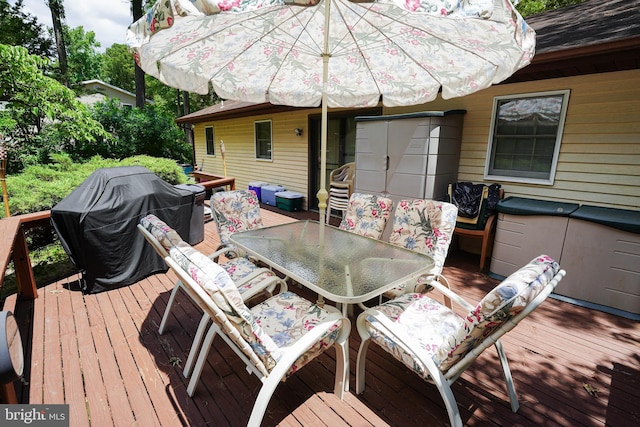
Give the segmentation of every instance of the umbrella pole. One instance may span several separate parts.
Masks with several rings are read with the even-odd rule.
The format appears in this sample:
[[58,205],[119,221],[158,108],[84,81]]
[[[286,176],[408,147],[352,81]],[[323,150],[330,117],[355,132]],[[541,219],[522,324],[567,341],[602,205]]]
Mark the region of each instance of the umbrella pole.
[[220,140],[220,150],[222,158],[223,164],[223,171],[224,177],[227,177],[226,165],[225,152],[225,146],[223,140]]
[[326,202],[328,194],[326,188],[327,133],[328,133],[327,103],[328,67],[328,63],[330,55],[328,51],[328,44],[330,5],[330,0],[325,0],[325,14],[324,51],[322,55],[323,63],[323,71],[322,98],[321,102],[322,106],[321,129],[321,144],[320,153],[321,157],[320,172],[320,188],[317,194],[318,201],[319,215],[320,223],[324,225],[327,205]]

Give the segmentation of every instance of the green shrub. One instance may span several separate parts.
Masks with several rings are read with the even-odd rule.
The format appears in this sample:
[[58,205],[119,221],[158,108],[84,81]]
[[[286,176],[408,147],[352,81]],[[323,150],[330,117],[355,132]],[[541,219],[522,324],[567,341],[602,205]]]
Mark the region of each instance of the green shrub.
[[119,164],[123,166],[139,165],[147,168],[155,173],[158,177],[171,184],[182,184],[186,183],[188,179],[182,168],[175,163],[177,162],[166,159],[160,159],[153,157],[142,155],[123,159]]
[[[124,159],[120,161],[112,159],[104,159],[97,156],[84,163],[74,163],[64,154],[51,155],[53,163],[44,165],[35,165],[27,167],[22,173],[7,177],[6,181],[8,190],[10,211],[12,215],[16,215],[49,210],[74,190],[94,171],[101,168],[136,165],[140,165],[147,168],[167,182],[173,185],[187,182],[187,178],[182,169],[174,160],[164,159],[147,156],[137,156]],[[0,218],[4,216],[4,208],[0,213]]]

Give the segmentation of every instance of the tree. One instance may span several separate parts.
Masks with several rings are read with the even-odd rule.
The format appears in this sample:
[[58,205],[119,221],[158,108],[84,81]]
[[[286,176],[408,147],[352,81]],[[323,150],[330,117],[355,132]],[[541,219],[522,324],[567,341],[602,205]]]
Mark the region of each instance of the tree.
[[95,143],[85,144],[81,152],[72,153],[77,158],[88,158],[94,155],[99,155],[106,158],[123,158],[140,154],[173,159],[182,163],[190,161],[191,155],[191,148],[187,142],[184,134],[176,125],[172,116],[152,105],[142,110],[138,109],[124,108],[115,100],[109,100],[105,102],[98,102],[92,109],[93,116],[114,137],[110,140],[102,141],[98,139]]
[[68,71],[70,83],[72,84],[87,80],[101,78],[102,60],[102,55],[95,50],[100,47],[100,43],[96,39],[94,31],[85,32],[82,26],[71,29],[64,25],[65,39],[67,41],[68,65]]
[[[141,109],[145,107],[146,100],[145,85],[145,74],[143,70],[135,63],[136,103],[136,107]],[[142,17],[143,13],[142,6],[143,0],[131,0],[132,8],[133,22],[135,22]]]
[[5,0],[0,0],[0,42],[1,44],[25,47],[29,53],[49,58],[53,56],[53,41],[48,35],[45,27],[37,22],[37,18],[22,11],[23,5],[23,0],[19,0],[12,6]]
[[8,168],[12,172],[20,170],[30,161],[47,162],[49,153],[63,151],[85,141],[95,141],[96,137],[108,138],[109,136],[101,125],[92,118],[86,107],[75,98],[75,93],[55,80],[44,75],[43,70],[50,63],[48,59],[29,54],[25,47],[0,45],[0,101],[6,102],[2,113],[4,122],[12,121],[13,127],[5,133],[12,140],[8,150],[13,154]]
[[115,86],[129,91],[135,93],[136,90],[134,76],[134,63],[133,58],[126,45],[122,44],[113,44],[111,47],[107,48],[102,56],[102,72],[103,80]]
[[61,79],[65,86],[70,87],[67,59],[66,48],[64,37],[63,22],[65,18],[65,12],[63,2],[63,0],[47,0],[47,4],[51,12],[57,52],[58,56]]

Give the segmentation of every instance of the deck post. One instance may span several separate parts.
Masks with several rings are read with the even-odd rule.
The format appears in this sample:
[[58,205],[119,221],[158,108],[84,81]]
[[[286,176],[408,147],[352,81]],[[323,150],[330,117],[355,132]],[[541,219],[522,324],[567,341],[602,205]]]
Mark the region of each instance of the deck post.
[[16,232],[14,243],[13,259],[16,277],[18,297],[21,299],[34,299],[38,297],[36,283],[31,264],[25,235],[23,227],[21,225]]
[[14,386],[13,383],[14,382],[6,384],[0,384],[0,403],[5,404],[15,404],[19,403],[16,395]]

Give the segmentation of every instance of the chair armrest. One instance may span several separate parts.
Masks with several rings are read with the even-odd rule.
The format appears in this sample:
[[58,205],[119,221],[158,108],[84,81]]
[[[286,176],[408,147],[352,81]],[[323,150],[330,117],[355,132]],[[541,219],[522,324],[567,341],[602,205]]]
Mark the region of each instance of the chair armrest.
[[[429,285],[436,289],[446,297],[453,301],[462,307],[466,310],[473,310],[475,307],[460,296],[454,292],[446,286],[442,284],[437,280],[434,280],[429,283]],[[433,276],[435,277],[443,278],[448,286],[448,282],[445,276],[438,274]]]

